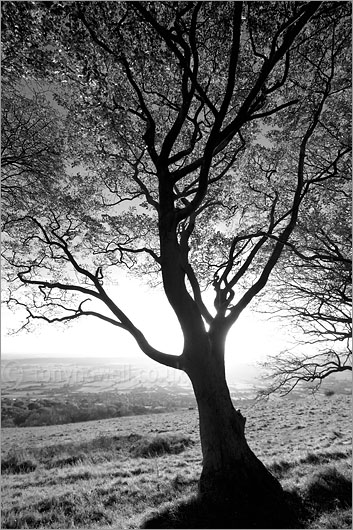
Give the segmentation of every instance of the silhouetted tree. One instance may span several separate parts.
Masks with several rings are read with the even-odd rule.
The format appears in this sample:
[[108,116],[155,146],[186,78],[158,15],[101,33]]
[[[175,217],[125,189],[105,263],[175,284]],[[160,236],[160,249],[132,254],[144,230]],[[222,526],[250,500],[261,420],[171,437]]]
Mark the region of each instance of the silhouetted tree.
[[[11,271],[9,305],[24,308],[28,315],[24,328],[34,319],[57,323],[92,315],[130,333],[146,355],[157,362],[186,372],[192,382],[198,406],[203,460],[200,491],[203,496],[232,501],[263,525],[265,513],[274,515],[283,498],[279,483],[250,450],[245,437],[245,417],[233,407],[225,377],[224,358],[226,335],[243,311],[266,286],[271,275],[291,241],[306,200],[318,180],[334,179],[333,164],[339,169],[347,157],[332,140],[329,120],[339,106],[350,76],[346,58],[350,29],[349,3],[319,2],[224,2],[5,2],[3,19],[5,40],[4,53],[12,56],[11,69],[61,85],[55,100],[67,110],[65,159],[74,167],[52,185],[51,202],[37,214],[9,210],[3,228],[11,244],[4,254]],[[161,275],[164,292],[179,321],[184,338],[184,348],[179,357],[156,350],[109,292],[109,281],[118,266]],[[203,295],[203,288],[214,289],[214,308],[207,307]],[[28,20],[26,28],[12,22]],[[315,158],[325,150],[319,167]]]

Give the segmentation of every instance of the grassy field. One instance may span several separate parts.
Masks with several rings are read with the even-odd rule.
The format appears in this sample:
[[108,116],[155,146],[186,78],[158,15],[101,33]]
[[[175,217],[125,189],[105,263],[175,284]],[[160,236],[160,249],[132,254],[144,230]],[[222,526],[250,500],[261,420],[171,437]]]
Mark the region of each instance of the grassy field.
[[[196,410],[183,410],[176,413],[128,417],[75,424],[34,428],[6,428],[2,430],[2,528],[105,528],[128,529],[151,526],[151,512],[159,517],[167,510],[169,527],[181,527],[176,514],[180,505],[193,502],[202,460],[199,440]],[[351,417],[349,396],[329,396],[320,396],[297,400],[274,400],[243,406],[242,411],[247,418],[247,438],[252,449],[280,480],[286,491],[290,492],[302,511],[302,526],[308,528],[351,528]]]

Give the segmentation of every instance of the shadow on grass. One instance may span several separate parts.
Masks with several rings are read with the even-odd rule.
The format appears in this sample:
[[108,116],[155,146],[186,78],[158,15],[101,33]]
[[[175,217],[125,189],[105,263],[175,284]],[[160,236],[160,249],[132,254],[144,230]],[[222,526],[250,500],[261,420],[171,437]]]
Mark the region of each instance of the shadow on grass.
[[231,505],[228,503],[211,503],[208,499],[206,502],[196,495],[192,497],[186,498],[176,503],[168,503],[158,511],[152,513],[142,521],[141,528],[178,528],[182,529],[189,528],[202,528],[206,529],[217,528],[230,528],[234,529],[241,528],[243,529],[248,528],[300,528],[298,519],[291,508],[291,502],[288,506],[288,511],[279,514],[278,510],[271,510],[266,507],[259,508],[253,507],[246,510],[240,509],[235,503]]
[[321,511],[328,511],[337,508],[349,508],[352,504],[352,484],[351,477],[348,478],[342,474],[334,467],[330,466],[323,469],[313,474],[313,475],[308,481],[304,493],[304,497],[307,503]]
[[[245,510],[238,507],[235,500],[234,505],[205,502],[197,495],[172,503],[165,504],[160,509],[149,514],[143,521],[140,528],[173,528],[183,529],[188,528],[231,528],[235,529],[268,528],[313,528],[312,524],[324,516],[330,515],[331,528],[341,528],[335,525],[335,518],[339,519],[344,511],[352,504],[352,487],[351,480],[344,476],[333,467],[327,467],[313,474],[301,491],[285,491],[286,509],[281,512],[266,506],[254,506]],[[346,527],[350,529],[350,524]]]

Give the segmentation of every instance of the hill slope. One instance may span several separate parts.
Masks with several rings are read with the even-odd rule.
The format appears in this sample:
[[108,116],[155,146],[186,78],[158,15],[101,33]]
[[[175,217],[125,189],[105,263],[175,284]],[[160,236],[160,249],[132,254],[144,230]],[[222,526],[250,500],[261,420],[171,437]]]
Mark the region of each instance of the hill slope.
[[[139,527],[146,516],[167,501],[174,508],[182,498],[196,492],[198,478],[201,468],[201,459],[196,410],[184,410],[179,412],[120,418],[75,424],[34,428],[10,428],[2,430],[2,528],[89,528],[109,526],[125,529]],[[305,525],[311,528],[350,528],[350,514],[348,498],[351,455],[350,446],[351,440],[350,399],[346,395],[295,400],[275,400],[245,406],[242,410],[247,418],[247,435],[251,448],[279,478],[283,486],[306,501],[309,507]]]

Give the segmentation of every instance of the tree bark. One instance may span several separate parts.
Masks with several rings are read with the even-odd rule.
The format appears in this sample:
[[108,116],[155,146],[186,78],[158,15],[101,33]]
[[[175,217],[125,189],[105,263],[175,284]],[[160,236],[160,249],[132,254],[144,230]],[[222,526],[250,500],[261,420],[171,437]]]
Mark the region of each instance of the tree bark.
[[[245,419],[240,412],[234,408],[226,381],[224,363],[224,341],[213,341],[207,333],[208,341],[207,350],[188,356],[185,351],[185,369],[192,383],[198,405],[200,434],[203,458],[203,467],[199,485],[200,498],[208,502],[232,506],[232,510],[246,521],[250,520],[248,528],[266,527],[266,520],[270,519],[272,527],[281,527],[282,517],[277,526],[272,516],[276,512],[279,517],[285,507],[284,493],[280,484],[255,455],[248,445],[245,435]],[[253,512],[256,520],[251,521]]]

